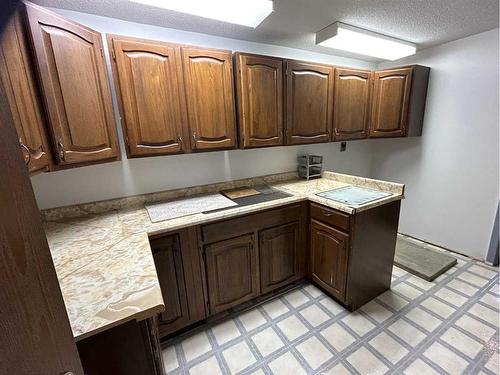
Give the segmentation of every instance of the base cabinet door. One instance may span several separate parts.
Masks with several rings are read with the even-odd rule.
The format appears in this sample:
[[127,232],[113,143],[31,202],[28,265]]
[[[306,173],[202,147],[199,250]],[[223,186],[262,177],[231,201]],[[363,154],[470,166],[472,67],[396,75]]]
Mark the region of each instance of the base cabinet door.
[[311,223],[310,252],[310,278],[329,292],[335,297],[343,301],[345,296],[347,272],[348,250],[349,235],[313,219]]
[[205,246],[205,255],[207,282],[210,309],[210,313],[214,314],[251,299],[256,298],[259,294],[259,284],[258,253],[254,243],[254,235],[245,235]]
[[259,239],[261,292],[264,294],[291,282],[299,276],[299,250],[300,243],[299,236],[299,221],[264,230],[259,233]]

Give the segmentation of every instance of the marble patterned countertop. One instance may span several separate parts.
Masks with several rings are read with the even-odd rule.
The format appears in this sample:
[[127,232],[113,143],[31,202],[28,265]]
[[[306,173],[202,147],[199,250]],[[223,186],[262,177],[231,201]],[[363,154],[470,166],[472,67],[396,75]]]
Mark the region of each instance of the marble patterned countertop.
[[[298,179],[297,174],[292,172],[175,190],[144,195],[52,209],[41,211],[47,237],[74,336],[77,341],[127,321],[145,319],[162,311],[164,307],[159,283],[149,242],[149,236],[271,208],[308,200],[351,214],[404,198],[404,185],[324,171],[322,178],[307,181]],[[204,214],[200,213],[156,223],[152,223],[144,206],[149,203],[213,193],[222,190],[246,186],[257,186],[267,184],[279,190],[289,193],[291,197],[240,207],[236,207]],[[351,185],[390,192],[390,196],[354,208],[316,195],[317,193]]]

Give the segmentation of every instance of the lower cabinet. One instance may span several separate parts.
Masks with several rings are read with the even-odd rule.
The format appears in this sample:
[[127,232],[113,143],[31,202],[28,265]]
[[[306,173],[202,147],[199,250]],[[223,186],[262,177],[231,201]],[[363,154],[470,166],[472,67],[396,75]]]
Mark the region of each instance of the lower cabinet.
[[258,260],[258,253],[254,243],[254,235],[246,235],[219,242],[206,246],[205,251],[206,272],[210,311],[211,314],[217,313],[254,298],[259,295]]

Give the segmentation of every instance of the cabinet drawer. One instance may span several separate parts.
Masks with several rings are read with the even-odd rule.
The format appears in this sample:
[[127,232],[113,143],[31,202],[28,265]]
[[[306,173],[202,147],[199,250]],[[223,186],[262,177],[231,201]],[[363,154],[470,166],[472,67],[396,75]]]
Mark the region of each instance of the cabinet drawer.
[[327,207],[311,203],[310,208],[310,213],[311,217],[317,220],[322,222],[333,226],[343,230],[349,232],[350,224],[350,215],[343,213],[339,211],[328,208]]

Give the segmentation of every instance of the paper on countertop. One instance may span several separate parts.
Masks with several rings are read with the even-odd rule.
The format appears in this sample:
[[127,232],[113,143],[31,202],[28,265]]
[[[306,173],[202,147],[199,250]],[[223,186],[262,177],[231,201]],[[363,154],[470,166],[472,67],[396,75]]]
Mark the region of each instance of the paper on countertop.
[[153,223],[198,213],[225,208],[235,206],[239,205],[238,204],[220,194],[213,194],[211,195],[207,195],[167,202],[157,203],[146,205],[146,209]]
[[357,206],[392,195],[386,192],[365,188],[354,186],[347,186],[345,187],[339,188],[324,192],[318,193],[316,195],[339,202],[343,203],[349,206]]

